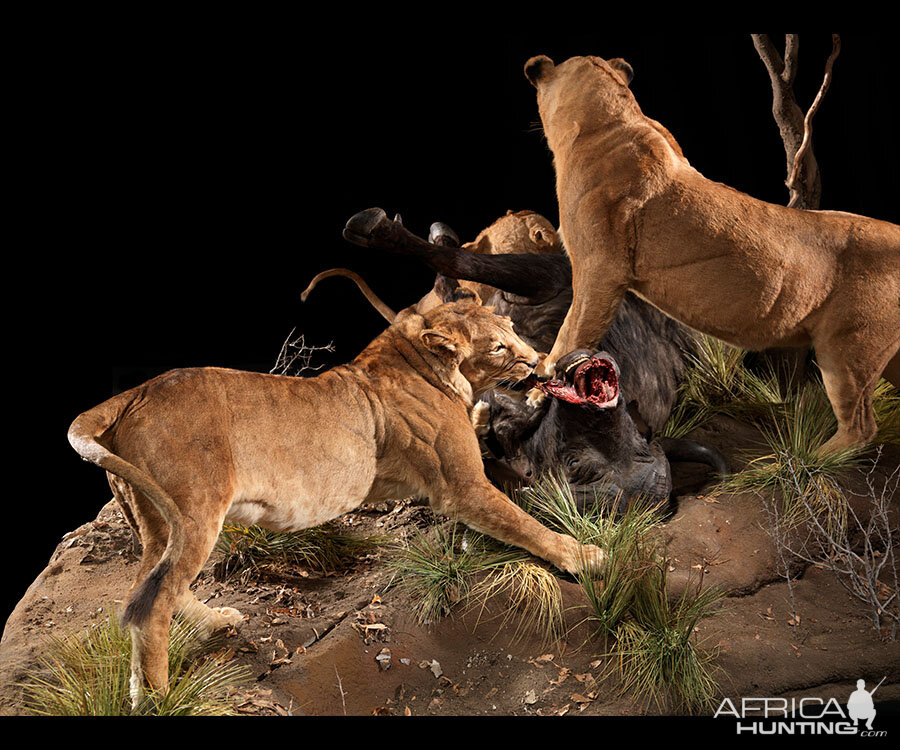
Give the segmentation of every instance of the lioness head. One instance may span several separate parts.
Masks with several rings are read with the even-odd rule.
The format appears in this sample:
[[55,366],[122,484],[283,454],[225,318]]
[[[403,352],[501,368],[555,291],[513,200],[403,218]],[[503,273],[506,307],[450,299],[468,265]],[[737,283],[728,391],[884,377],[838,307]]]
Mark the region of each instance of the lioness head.
[[[475,240],[462,246],[466,251],[487,255],[520,254],[524,253],[547,254],[564,252],[562,242],[555,228],[544,216],[530,210],[510,211],[479,233]],[[460,285],[477,293],[482,300],[488,300],[498,289],[479,282],[461,280]]]
[[595,56],[573,57],[556,66],[548,56],[540,55],[527,60],[524,70],[526,77],[537,88],[539,109],[546,134],[549,141],[554,118],[558,113],[561,117],[560,124],[570,128],[580,110],[588,109],[594,122],[601,123],[604,117],[614,118],[627,108],[635,107],[636,103],[628,87],[633,77],[633,69],[625,60],[618,58],[607,60]]
[[481,231],[474,241],[463,245],[464,249],[482,254],[557,253],[562,251],[562,244],[554,227],[545,217],[533,211],[524,210],[515,212],[509,211],[485,229]]
[[538,353],[517,336],[509,318],[495,315],[492,308],[483,306],[476,301],[466,299],[438,306],[424,315],[422,328],[417,335],[423,347],[436,356],[449,376],[457,372],[470,384],[473,398],[503,382],[516,383],[529,376],[538,362]]

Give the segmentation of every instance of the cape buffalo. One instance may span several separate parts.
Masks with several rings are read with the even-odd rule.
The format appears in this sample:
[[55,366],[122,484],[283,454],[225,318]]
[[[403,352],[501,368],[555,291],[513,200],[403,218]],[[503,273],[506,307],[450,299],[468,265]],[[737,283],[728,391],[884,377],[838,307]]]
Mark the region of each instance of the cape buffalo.
[[[592,349],[572,352],[557,363],[557,378],[539,386],[548,396],[535,405],[526,401],[524,391],[501,388],[484,395],[472,415],[486,452],[486,473],[499,485],[528,484],[546,471],[555,471],[569,482],[580,505],[597,499],[618,504],[619,509],[636,496],[655,502],[668,498],[672,488],[669,459],[707,463],[720,473],[727,473],[727,466],[718,452],[693,441],[653,437],[666,424],[695,344],[695,334],[635,295],[628,294],[606,336]],[[413,257],[427,264],[438,273],[434,289],[417,304],[422,309],[465,292],[467,287],[477,290],[498,314],[510,316],[520,337],[539,351],[548,351],[572,301],[571,266],[552,225],[535,212],[510,212],[461,249],[455,233],[444,224],[433,223],[428,242],[407,230],[398,219],[390,220],[382,209],[369,209],[349,219],[343,237],[356,244]],[[375,296],[362,284],[371,301]]]

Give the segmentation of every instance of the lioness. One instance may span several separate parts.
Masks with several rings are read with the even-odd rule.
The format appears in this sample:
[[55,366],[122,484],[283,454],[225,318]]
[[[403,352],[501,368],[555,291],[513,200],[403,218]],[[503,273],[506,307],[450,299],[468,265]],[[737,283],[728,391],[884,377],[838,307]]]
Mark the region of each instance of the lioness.
[[131,695],[135,705],[141,699],[144,677],[154,689],[167,689],[167,634],[173,611],[179,609],[211,630],[239,622],[241,614],[232,608],[211,609],[195,598],[188,587],[207,560],[225,519],[281,530],[298,530],[321,524],[369,501],[413,494],[430,497],[433,509],[503,541],[520,546],[568,572],[602,565],[603,551],[547,529],[494,488],[484,474],[478,442],[468,417],[475,397],[502,381],[516,382],[530,375],[538,354],[516,336],[509,320],[468,299],[443,304],[423,315],[407,309],[353,361],[309,379],[214,368],[176,369],[112,398],[74,419],[67,436],[80,456],[105,468],[115,496],[143,545],[142,563],[122,619],[132,630]]
[[799,210],[767,203],[707,179],[690,166],[670,132],[643,114],[630,90],[631,67],[621,59],[574,57],[557,66],[545,55],[528,60],[524,73],[536,88],[543,129],[554,158],[561,233],[572,262],[574,299],[549,355],[538,368],[539,375],[551,376],[558,358],[575,349],[593,346],[605,334],[627,290],[632,290],[684,324],[746,349],[812,344],[838,424],[837,432],[823,447],[830,452],[867,442],[876,430],[870,398],[881,374],[900,388],[900,226],[843,212]]

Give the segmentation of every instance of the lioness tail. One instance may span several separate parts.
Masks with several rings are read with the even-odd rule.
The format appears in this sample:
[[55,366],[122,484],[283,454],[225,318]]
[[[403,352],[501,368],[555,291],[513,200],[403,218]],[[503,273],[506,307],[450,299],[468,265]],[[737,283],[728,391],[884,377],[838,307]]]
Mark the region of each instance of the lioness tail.
[[100,436],[114,425],[131,399],[131,395],[121,394],[78,416],[70,426],[67,437],[71,445],[82,458],[123,479],[149,499],[168,525],[169,533],[166,547],[160,559],[145,579],[131,595],[122,618],[123,624],[140,625],[150,613],[164,579],[181,555],[184,544],[184,521],[180,510],[172,499],[148,474],[109,450],[99,442]]
[[343,276],[352,279],[366,298],[388,323],[393,323],[396,317],[396,313],[389,307],[377,296],[360,276],[351,270],[342,268],[333,268],[322,272],[315,276],[301,295],[301,300],[304,302],[320,280],[334,276]]

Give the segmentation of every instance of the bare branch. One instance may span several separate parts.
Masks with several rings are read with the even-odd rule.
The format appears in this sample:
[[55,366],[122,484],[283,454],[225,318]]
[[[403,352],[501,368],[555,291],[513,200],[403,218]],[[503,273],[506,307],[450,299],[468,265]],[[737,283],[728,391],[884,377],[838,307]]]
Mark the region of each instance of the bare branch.
[[787,34],[785,40],[785,48],[784,67],[781,78],[787,86],[792,86],[796,76],[799,51],[799,35],[795,34]]
[[[787,187],[793,192],[803,160],[810,146],[812,131],[812,121],[831,82],[833,64],[840,52],[841,44],[839,35],[832,34],[832,51],[826,62],[824,78],[816,97],[804,119],[804,132],[802,142],[794,157],[793,166],[790,176],[786,183]],[[795,202],[793,198],[788,205],[792,207]]]
[[343,713],[346,717],[346,707],[345,698],[346,694],[342,686],[342,682],[338,672],[336,666],[334,667],[337,680],[338,687],[342,702]]
[[831,81],[831,69],[840,47],[839,35],[832,35],[833,49],[826,66],[826,80],[806,117],[797,103],[793,89],[793,84],[797,74],[799,55],[799,36],[795,34],[785,35],[785,49],[783,58],[766,34],[751,35],[755,47],[769,74],[773,93],[773,116],[779,129],[786,156],[786,184],[789,190],[788,206],[805,209],[818,209],[821,196],[821,179],[811,143],[811,121]]
[[752,34],[751,37],[760,57],[766,66],[770,76],[773,80],[773,85],[776,85],[776,79],[781,82],[781,75],[784,70],[784,62],[781,56],[767,35],[763,34]]

